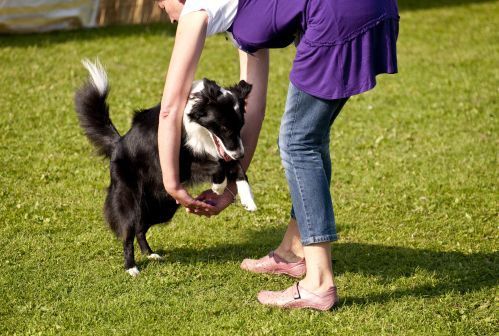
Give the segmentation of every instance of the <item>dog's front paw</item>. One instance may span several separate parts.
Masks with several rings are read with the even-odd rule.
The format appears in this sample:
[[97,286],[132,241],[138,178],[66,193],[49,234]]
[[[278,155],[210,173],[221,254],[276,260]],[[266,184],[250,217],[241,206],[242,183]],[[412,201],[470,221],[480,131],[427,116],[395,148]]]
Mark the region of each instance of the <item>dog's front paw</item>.
[[127,269],[126,272],[133,277],[139,276],[140,272],[137,267],[132,267],[134,268]]
[[253,195],[251,191],[250,187],[247,181],[243,180],[244,181],[238,181],[236,182],[238,189],[238,194],[240,198],[241,203],[246,210],[251,211],[256,211],[257,207],[254,201]]
[[154,260],[159,261],[163,260],[163,257],[160,255],[155,253],[151,253],[153,254],[147,255],[147,258],[150,260]]
[[245,202],[241,198],[241,203],[246,210],[252,212],[257,210],[257,206],[256,205],[252,199],[250,199]]
[[222,195],[224,192],[227,185],[227,179],[223,179],[225,180],[220,184],[213,183],[212,186],[212,191],[218,195]]

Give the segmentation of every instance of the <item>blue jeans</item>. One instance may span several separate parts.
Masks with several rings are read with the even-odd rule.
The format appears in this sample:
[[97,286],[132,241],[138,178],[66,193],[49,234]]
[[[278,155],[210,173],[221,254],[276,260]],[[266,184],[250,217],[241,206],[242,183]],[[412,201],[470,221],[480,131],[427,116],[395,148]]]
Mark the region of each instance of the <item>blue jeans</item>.
[[300,90],[290,83],[288,93],[285,110],[281,123],[279,137],[279,148],[291,195],[292,203],[291,216],[297,220],[303,246],[304,245],[338,240],[337,236],[330,188],[331,174],[331,162],[329,150],[329,143],[330,127],[348,99],[326,100],[312,96]]

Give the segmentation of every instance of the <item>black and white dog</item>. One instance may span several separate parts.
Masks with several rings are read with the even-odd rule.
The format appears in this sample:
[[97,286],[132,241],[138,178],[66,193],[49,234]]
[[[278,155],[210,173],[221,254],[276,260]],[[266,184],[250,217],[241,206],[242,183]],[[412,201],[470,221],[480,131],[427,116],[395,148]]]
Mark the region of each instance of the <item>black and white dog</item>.
[[[121,137],[109,118],[109,108],[106,101],[109,90],[107,75],[99,62],[94,63],[84,60],[83,64],[90,74],[89,80],[75,93],[75,107],[82,127],[90,142],[94,144],[100,154],[110,159],[110,184],[104,208],[105,217],[110,227],[117,237],[123,239],[125,270],[134,277],[139,274],[134,257],[134,238],[136,237],[142,253],[152,260],[162,258],[152,251],[146,239],[146,232],[152,225],[169,221],[175,213],[178,207],[175,200],[164,189],[157,145],[157,135],[160,105],[135,113],[131,129]],[[244,150],[240,136],[240,132],[244,123],[245,99],[251,90],[251,85],[243,81],[227,89],[222,88],[213,81],[206,79],[193,83],[192,89],[183,117],[182,142],[180,153],[180,178],[182,183],[191,184],[211,181],[213,191],[218,194],[223,193],[228,181],[236,181],[241,204],[248,210],[253,212],[256,208],[247,179],[238,160],[244,156]]]

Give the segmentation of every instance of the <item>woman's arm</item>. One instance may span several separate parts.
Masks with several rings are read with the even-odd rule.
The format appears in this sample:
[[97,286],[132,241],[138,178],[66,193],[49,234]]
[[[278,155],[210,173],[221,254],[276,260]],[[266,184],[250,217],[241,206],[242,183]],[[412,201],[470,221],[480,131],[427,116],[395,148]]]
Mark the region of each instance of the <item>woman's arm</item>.
[[242,130],[242,139],[245,151],[245,155],[241,162],[244,170],[247,170],[253,157],[264,118],[265,114],[269,67],[269,53],[268,49],[262,49],[250,55],[239,50],[240,58],[240,79],[252,84],[252,89],[247,99],[245,119],[245,124]]
[[207,15],[203,10],[184,15],[179,21],[173,50],[165,83],[161,104],[158,131],[158,148],[163,181],[166,191],[181,204],[190,210],[202,214],[214,207],[203,202],[195,200],[190,196],[180,182],[179,171],[179,157],[183,114],[194,77],[197,65],[205,42],[207,21]]

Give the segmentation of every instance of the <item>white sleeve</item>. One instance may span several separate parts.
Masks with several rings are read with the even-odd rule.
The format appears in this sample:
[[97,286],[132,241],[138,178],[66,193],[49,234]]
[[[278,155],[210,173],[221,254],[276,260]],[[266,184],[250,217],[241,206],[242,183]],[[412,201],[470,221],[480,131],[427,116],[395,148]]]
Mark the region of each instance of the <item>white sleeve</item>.
[[207,13],[208,17],[207,36],[213,35],[217,33],[224,32],[230,27],[236,15],[238,4],[238,0],[186,0],[183,8],[180,17],[192,12],[203,10]]

